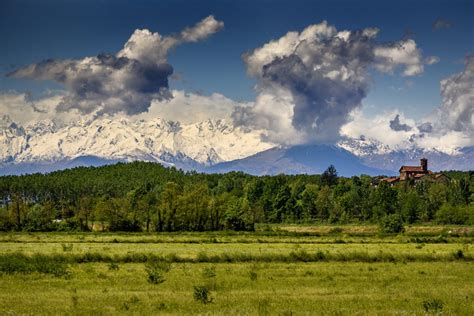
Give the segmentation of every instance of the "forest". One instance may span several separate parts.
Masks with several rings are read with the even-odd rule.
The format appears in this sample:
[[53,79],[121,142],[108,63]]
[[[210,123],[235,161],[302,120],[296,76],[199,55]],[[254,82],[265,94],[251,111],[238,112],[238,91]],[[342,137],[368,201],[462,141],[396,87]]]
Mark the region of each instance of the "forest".
[[451,179],[448,184],[425,182],[415,183],[408,181],[391,187],[384,182],[374,184],[374,178],[364,175],[349,178],[339,177],[334,166],[330,166],[320,175],[299,175],[253,176],[239,172],[223,174],[204,174],[167,168],[155,163],[135,162],[98,167],[82,167],[45,174],[0,177],[0,231],[152,231],[165,232],[184,231],[253,230],[257,224],[290,223],[323,224],[380,224],[381,229],[388,232],[401,232],[405,224],[424,223],[474,225],[474,172],[449,171],[444,173]]

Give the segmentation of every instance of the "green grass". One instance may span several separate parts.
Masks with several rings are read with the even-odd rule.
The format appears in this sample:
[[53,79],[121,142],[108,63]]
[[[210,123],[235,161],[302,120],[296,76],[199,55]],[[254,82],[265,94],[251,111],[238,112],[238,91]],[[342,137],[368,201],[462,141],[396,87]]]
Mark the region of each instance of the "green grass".
[[119,256],[147,254],[157,256],[170,256],[175,255],[185,259],[192,259],[203,253],[209,256],[221,256],[227,254],[244,254],[255,257],[276,255],[287,256],[291,253],[302,251],[313,253],[320,251],[334,256],[352,253],[366,253],[371,256],[376,256],[380,254],[392,254],[396,256],[437,256],[441,257],[449,255],[461,248],[467,257],[474,257],[474,249],[471,244],[467,242],[457,243],[456,242],[436,244],[410,243],[405,242],[399,243],[394,242],[390,243],[325,243],[321,244],[303,243],[273,243],[263,244],[258,242],[254,243],[140,243],[102,243],[98,242],[66,243],[48,242],[45,238],[43,242],[0,242],[0,254],[9,254],[19,252],[30,255],[37,253],[52,255],[58,254],[72,256],[90,254],[99,254],[113,257]]
[[[155,314],[178,315],[202,314],[217,315],[417,315],[437,314],[448,315],[474,315],[474,254],[471,233],[448,235],[445,228],[436,227],[438,234],[420,234],[421,226],[415,234],[387,235],[354,235],[355,228],[345,228],[319,235],[272,232],[240,233],[231,232],[166,234],[52,233],[0,233],[0,314],[99,314],[106,315],[129,314],[142,315]],[[372,228],[353,226],[363,232]]]
[[[472,266],[464,262],[438,263],[410,263],[404,264],[382,263],[321,263],[236,263],[214,264],[215,277],[205,277],[202,272],[209,264],[176,263],[166,274],[164,283],[156,284],[148,282],[145,264],[121,264],[119,270],[110,271],[106,264],[94,263],[75,265],[71,267],[72,277],[68,279],[45,275],[3,275],[0,284],[0,314],[35,314],[39,313],[48,314],[123,314],[131,312],[137,314],[196,314],[200,313],[221,314],[301,314],[352,315],[356,313],[373,315],[406,314],[424,315],[424,302],[436,299],[444,303],[443,310],[446,315],[472,315],[472,304],[474,296]],[[205,286],[213,300],[208,305],[194,300],[194,286]],[[258,273],[258,279],[252,280],[249,275],[250,270]]]

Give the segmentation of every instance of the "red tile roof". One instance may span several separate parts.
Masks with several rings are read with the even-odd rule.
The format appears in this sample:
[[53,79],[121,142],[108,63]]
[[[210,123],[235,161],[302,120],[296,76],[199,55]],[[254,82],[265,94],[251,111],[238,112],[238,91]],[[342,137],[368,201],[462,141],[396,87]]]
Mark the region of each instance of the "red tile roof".
[[380,181],[383,181],[389,183],[391,183],[399,181],[401,179],[398,177],[392,177],[390,178],[385,178]]
[[400,168],[400,172],[423,172],[423,168],[420,166],[403,166]]

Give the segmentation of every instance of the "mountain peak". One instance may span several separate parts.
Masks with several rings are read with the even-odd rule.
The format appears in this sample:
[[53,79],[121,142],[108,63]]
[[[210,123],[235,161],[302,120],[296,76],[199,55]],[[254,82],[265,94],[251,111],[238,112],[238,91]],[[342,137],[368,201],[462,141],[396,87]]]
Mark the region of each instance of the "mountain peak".
[[[85,119],[70,125],[61,126],[50,120],[41,121],[27,128],[26,133],[21,134],[9,132],[8,135],[0,135],[0,141],[3,145],[0,151],[0,163],[8,161],[16,163],[51,162],[83,156],[91,156],[108,159],[156,161],[162,163],[167,163],[159,157],[166,157],[176,162],[171,156],[180,156],[188,162],[192,160],[196,163],[204,165],[211,165],[219,162],[242,158],[274,146],[261,141],[258,133],[247,133],[243,131],[235,130],[223,120],[209,120],[199,123],[183,125],[179,122],[167,121],[161,118],[155,118],[149,121],[139,120],[132,120],[128,118],[113,119],[109,117],[100,117],[93,120]],[[2,118],[5,125],[13,125],[7,116]]]

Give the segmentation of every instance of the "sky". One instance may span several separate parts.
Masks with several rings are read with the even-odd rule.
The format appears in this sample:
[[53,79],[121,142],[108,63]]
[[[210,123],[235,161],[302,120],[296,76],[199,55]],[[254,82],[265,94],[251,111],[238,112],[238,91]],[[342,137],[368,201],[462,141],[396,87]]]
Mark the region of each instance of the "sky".
[[[236,124],[267,130],[267,138],[276,143],[335,142],[344,133],[352,137],[363,135],[379,136],[376,130],[363,130],[364,123],[377,122],[384,125],[389,135],[379,141],[398,146],[414,135],[423,140],[424,146],[443,147],[449,142],[451,147],[473,145],[473,94],[470,56],[474,51],[474,1],[466,1],[174,1],[44,1],[0,0],[0,34],[4,48],[0,52],[0,113],[26,122],[45,115],[27,115],[23,106],[42,108],[33,112],[60,118],[66,113],[124,115],[146,118],[146,112],[150,115],[167,115],[171,119],[186,119],[182,112],[191,111],[198,119],[227,112]],[[85,59],[99,56],[100,74],[79,70],[71,74],[67,69],[98,62]],[[340,31],[352,31],[350,40],[341,45]],[[156,32],[166,39],[151,46]],[[279,45],[265,50],[265,45],[280,40]],[[418,127],[426,123],[432,131]],[[447,80],[443,95],[442,81]],[[149,29],[149,34],[135,32]],[[312,39],[303,36],[305,29]],[[191,103],[192,108],[179,106]],[[436,144],[435,139],[443,139],[442,143]]]

